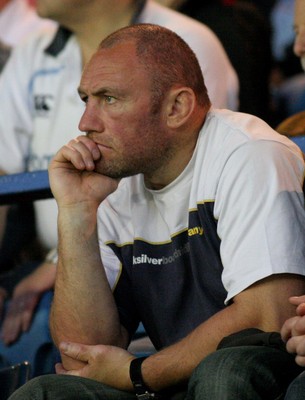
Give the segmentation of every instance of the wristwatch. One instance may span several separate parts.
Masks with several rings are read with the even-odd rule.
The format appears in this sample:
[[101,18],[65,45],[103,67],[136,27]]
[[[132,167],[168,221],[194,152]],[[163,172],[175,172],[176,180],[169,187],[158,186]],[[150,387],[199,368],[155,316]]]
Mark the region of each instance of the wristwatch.
[[142,374],[141,371],[141,366],[143,362],[147,357],[140,357],[131,361],[129,373],[130,374],[130,378],[133,384],[137,399],[143,400],[156,399],[158,398],[156,394],[151,391],[147,386],[143,380]]

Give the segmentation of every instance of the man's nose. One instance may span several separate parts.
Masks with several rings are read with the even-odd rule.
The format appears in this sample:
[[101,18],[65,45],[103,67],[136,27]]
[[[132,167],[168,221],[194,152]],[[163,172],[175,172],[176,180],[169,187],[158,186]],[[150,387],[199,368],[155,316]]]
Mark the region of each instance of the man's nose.
[[99,132],[103,131],[104,127],[104,125],[100,115],[99,116],[98,111],[95,107],[91,105],[87,105],[85,110],[80,120],[79,125],[79,130],[83,132]]

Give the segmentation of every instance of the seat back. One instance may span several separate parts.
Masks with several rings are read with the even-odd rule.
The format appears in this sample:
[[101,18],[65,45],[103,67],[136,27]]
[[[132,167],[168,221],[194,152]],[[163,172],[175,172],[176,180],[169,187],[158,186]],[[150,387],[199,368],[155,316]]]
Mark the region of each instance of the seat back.
[[0,369],[0,400],[7,400],[11,394],[30,379],[31,370],[31,366],[29,362],[25,361],[24,362],[14,365]]

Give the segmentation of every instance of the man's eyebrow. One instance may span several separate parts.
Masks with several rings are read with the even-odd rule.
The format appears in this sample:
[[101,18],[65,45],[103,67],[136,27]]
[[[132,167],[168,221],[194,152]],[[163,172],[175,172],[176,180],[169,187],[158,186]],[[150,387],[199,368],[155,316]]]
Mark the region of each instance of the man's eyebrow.
[[[90,94],[94,96],[98,96],[103,95],[109,92],[110,89],[108,88],[100,88],[93,91]],[[86,97],[88,96],[87,92],[80,87],[79,86],[77,90],[80,97]]]

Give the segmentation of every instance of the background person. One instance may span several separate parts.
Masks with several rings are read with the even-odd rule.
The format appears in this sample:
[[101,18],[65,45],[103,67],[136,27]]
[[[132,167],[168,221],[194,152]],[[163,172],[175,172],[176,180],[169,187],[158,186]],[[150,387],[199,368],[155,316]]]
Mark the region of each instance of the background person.
[[286,118],[304,110],[305,108],[305,77],[300,64],[293,51],[295,33],[293,24],[294,20],[294,16],[295,0],[277,0],[272,10],[271,17],[273,32],[273,44],[274,66],[270,84],[274,106],[277,112],[277,117],[278,123],[282,122]]
[[0,71],[1,71],[10,53],[11,49],[25,39],[25,37],[38,30],[42,30],[53,24],[52,22],[39,18],[34,8],[25,0],[0,0]]
[[294,49],[295,55],[299,57],[300,59],[303,70],[305,71],[305,12],[304,1],[300,0],[296,0],[295,3],[295,11],[294,24],[295,34]]
[[237,73],[240,85],[239,98],[239,111],[249,113],[257,116],[270,123],[272,122],[271,100],[269,86],[272,64],[271,39],[271,28],[269,20],[263,11],[249,0],[241,0],[226,2],[222,0],[207,0],[203,1],[191,0],[158,0],[159,2],[171,7],[186,15],[196,19],[210,27],[220,40],[224,47]]

